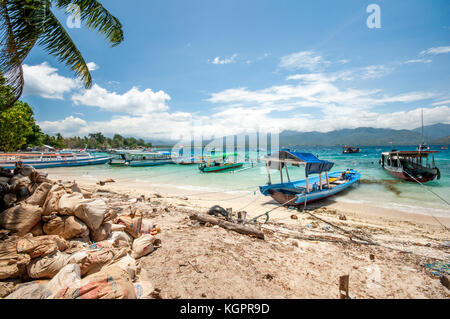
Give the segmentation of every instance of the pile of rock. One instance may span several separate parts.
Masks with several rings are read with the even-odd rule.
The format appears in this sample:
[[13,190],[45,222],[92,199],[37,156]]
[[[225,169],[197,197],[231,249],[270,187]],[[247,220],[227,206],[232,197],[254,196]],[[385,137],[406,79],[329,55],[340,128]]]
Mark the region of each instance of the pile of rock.
[[32,167],[20,165],[13,171],[0,169],[0,196],[2,208],[0,215],[0,297],[13,298],[81,298],[89,299],[104,298],[143,298],[151,296],[153,291],[149,282],[139,282],[137,274],[139,270],[137,259],[149,254],[160,245],[160,240],[155,237],[156,232],[149,233],[147,224],[144,234],[142,227],[142,212],[130,208],[128,212],[112,209],[102,198],[96,198],[89,192],[81,189],[75,182],[65,183],[52,181]]

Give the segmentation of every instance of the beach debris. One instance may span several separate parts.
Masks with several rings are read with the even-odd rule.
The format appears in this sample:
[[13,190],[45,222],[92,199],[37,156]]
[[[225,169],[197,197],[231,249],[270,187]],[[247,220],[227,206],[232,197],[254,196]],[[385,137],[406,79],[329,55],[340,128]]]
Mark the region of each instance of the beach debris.
[[266,279],[270,281],[274,279],[274,276],[272,274],[268,273],[265,275],[264,275],[263,279]]
[[343,220],[346,221],[347,219],[345,215],[341,214],[339,214],[339,220]]
[[445,275],[441,275],[440,278],[440,280],[441,284],[445,286],[446,288],[450,290],[450,281],[449,276]]
[[264,232],[258,229],[249,226],[245,226],[220,219],[213,217],[209,215],[191,213],[189,217],[191,220],[195,220],[199,221],[204,224],[209,223],[220,226],[220,227],[237,232],[243,234],[248,235],[252,235],[260,239],[264,239]]
[[349,294],[349,275],[339,276],[339,295],[340,299],[350,299]]
[[375,255],[374,254],[370,254],[369,257],[371,261],[374,261],[375,259]]
[[434,262],[426,265],[426,269],[434,276],[436,277],[440,277],[442,275],[450,275],[450,263],[436,262]]
[[190,261],[187,262],[193,267],[193,269],[198,273],[202,273],[202,271],[200,271],[198,267],[196,267],[198,266],[194,264]]
[[294,220],[298,220],[298,216],[294,214],[293,214],[289,217]]
[[151,235],[147,234],[149,235],[143,235],[135,240],[134,241],[133,243],[131,256],[136,259],[138,259],[149,254],[155,250],[155,249],[160,247],[161,241],[155,237]]
[[116,182],[112,179],[108,179],[106,180],[97,182],[97,184],[103,186],[107,183],[114,183]]

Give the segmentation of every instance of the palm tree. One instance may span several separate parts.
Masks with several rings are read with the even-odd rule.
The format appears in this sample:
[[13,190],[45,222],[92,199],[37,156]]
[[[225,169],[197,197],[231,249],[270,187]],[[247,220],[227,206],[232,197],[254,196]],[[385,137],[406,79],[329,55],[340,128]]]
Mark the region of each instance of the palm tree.
[[65,29],[52,12],[52,6],[66,11],[71,9],[74,5],[78,6],[81,20],[86,26],[101,33],[112,46],[116,46],[123,41],[123,32],[121,22],[106,10],[101,3],[95,0],[0,0],[0,72],[5,78],[13,93],[13,99],[6,104],[11,105],[22,95],[24,82],[23,77],[22,64],[33,47],[37,44],[41,45],[49,54],[55,56],[61,62],[65,64],[80,77],[86,88],[90,88],[92,84],[91,74],[81,53]]

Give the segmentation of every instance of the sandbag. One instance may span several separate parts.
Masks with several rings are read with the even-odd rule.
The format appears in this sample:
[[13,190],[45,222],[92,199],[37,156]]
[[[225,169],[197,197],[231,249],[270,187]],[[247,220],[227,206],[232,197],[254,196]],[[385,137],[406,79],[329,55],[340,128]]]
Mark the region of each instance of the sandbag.
[[120,258],[116,261],[112,261],[107,267],[117,267],[127,272],[127,273],[132,280],[135,278],[137,270],[136,260],[133,258],[128,254],[126,254],[126,255]]
[[7,299],[46,299],[51,296],[51,292],[46,288],[46,284],[39,282],[30,282],[20,286],[20,287],[11,294],[4,298]]
[[129,216],[125,215],[123,216],[119,216],[117,219],[117,224],[122,224],[126,226],[125,231],[129,234],[134,238],[138,238],[140,236],[140,232],[142,221],[142,216],[137,216],[133,218]]
[[90,233],[91,239],[92,241],[97,242],[102,241],[108,238],[111,233],[112,224],[110,223],[103,223],[97,230],[93,231]]
[[81,280],[79,287],[74,288],[68,287],[62,290],[57,294],[56,298],[67,299],[136,299],[136,295],[134,287],[127,273],[119,268],[115,267],[110,267],[94,274],[88,276]]
[[65,239],[70,239],[80,237],[88,231],[87,226],[80,220],[73,216],[57,216],[44,224],[43,229],[44,232],[49,235],[58,235]]
[[0,280],[10,278],[18,278],[22,276],[26,271],[26,266],[30,263],[31,259],[29,255],[17,252],[17,240],[11,240],[7,241],[0,241]]
[[153,236],[148,234],[144,234],[139,238],[135,239],[132,246],[132,254],[131,254],[133,258],[137,259],[149,254],[154,251],[156,247],[158,247],[161,242],[160,240]]
[[55,253],[35,259],[27,266],[27,271],[29,276],[36,279],[43,278],[53,278],[67,263],[69,257],[67,254],[57,251]]
[[116,232],[112,232],[111,236],[108,240],[114,245],[121,247],[131,247],[133,242],[133,237],[124,231],[114,231]]
[[40,206],[41,208],[44,204],[46,199],[49,192],[52,187],[52,184],[48,183],[44,183],[40,184],[30,197],[25,201],[27,204]]
[[17,201],[17,197],[16,194],[12,193],[8,193],[3,196],[3,202],[4,202],[6,207],[8,208],[13,206],[13,204]]
[[27,177],[19,174],[14,176],[10,179],[9,184],[11,185],[11,189],[15,191],[17,191],[19,188],[26,187],[31,183],[31,180]]
[[41,215],[42,209],[37,206],[24,203],[20,203],[19,205],[9,208],[2,213],[0,213],[0,228],[6,229],[16,233],[19,236],[23,236],[29,232],[41,219]]
[[41,222],[43,221],[39,221],[30,231],[30,233],[35,237],[37,237],[45,235],[43,231],[43,225],[45,225]]
[[154,288],[150,281],[140,281],[135,283],[134,282],[134,286],[137,299],[152,299],[151,294],[154,290]]
[[68,247],[68,243],[64,239],[59,236],[53,235],[49,235],[47,236],[43,236],[27,238],[21,238],[17,243],[16,248],[18,253],[28,254],[31,258],[35,258],[48,255],[53,253],[57,251],[65,251]]
[[52,294],[53,298],[58,292],[67,287],[72,287],[74,288],[79,287],[81,280],[81,274],[79,266],[76,264],[68,264],[61,269],[47,284],[47,288]]
[[99,271],[107,264],[114,259],[115,255],[115,251],[112,249],[102,249],[100,250],[94,250],[82,251],[71,255],[68,260],[69,263],[75,263],[79,265],[82,277]]
[[122,224],[118,225],[120,224],[112,224],[111,227],[111,232],[121,231],[125,231],[126,227],[126,226]]
[[87,199],[83,202],[78,204],[75,209],[75,216],[82,220],[90,229],[94,231],[98,229],[103,222],[105,214],[107,210],[107,206],[105,202],[101,199],[97,199],[93,200]]
[[82,194],[76,192],[72,194],[65,194],[60,197],[58,204],[58,211],[60,215],[74,215],[75,208],[78,204],[84,200],[84,198]]
[[60,199],[62,195],[66,194],[66,191],[62,185],[56,184],[52,186],[52,187],[49,191],[43,206],[43,210],[42,214],[45,215],[49,215],[54,212],[57,212],[59,207],[58,208],[59,199]]

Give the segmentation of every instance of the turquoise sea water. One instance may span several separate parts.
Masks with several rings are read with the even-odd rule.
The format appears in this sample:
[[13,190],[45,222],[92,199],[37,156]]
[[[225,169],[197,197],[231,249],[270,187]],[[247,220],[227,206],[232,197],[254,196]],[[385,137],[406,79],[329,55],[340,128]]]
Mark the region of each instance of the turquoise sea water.
[[[412,213],[429,214],[437,216],[450,216],[449,206],[422,186],[417,184],[397,180],[380,167],[378,161],[382,152],[391,150],[389,146],[385,147],[362,147],[360,154],[342,154],[341,147],[299,147],[294,149],[303,152],[310,152],[322,159],[332,161],[335,165],[331,171],[342,170],[352,168],[360,172],[363,182],[338,196],[334,200],[343,202],[375,205],[381,207],[394,209]],[[253,164],[255,168],[233,173],[228,172],[201,174],[196,165],[177,165],[173,164],[149,167],[113,167],[106,165],[51,169],[47,170],[53,174],[68,174],[81,176],[95,180],[110,178],[123,181],[149,183],[154,186],[161,185],[169,185],[182,190],[188,195],[198,191],[211,192],[258,192],[257,186],[267,183],[267,173],[263,162]],[[450,202],[450,150],[441,150],[439,145],[431,148],[440,152],[435,155],[435,161],[441,172],[441,179],[426,184],[426,188],[436,193]],[[304,178],[304,169],[289,166],[291,180]],[[272,178],[273,183],[280,180],[278,171],[273,171]],[[414,150],[416,147],[395,147],[399,150]],[[251,163],[246,163],[243,168],[251,167]],[[390,181],[399,181],[389,187]],[[251,154],[256,158],[256,152]]]

